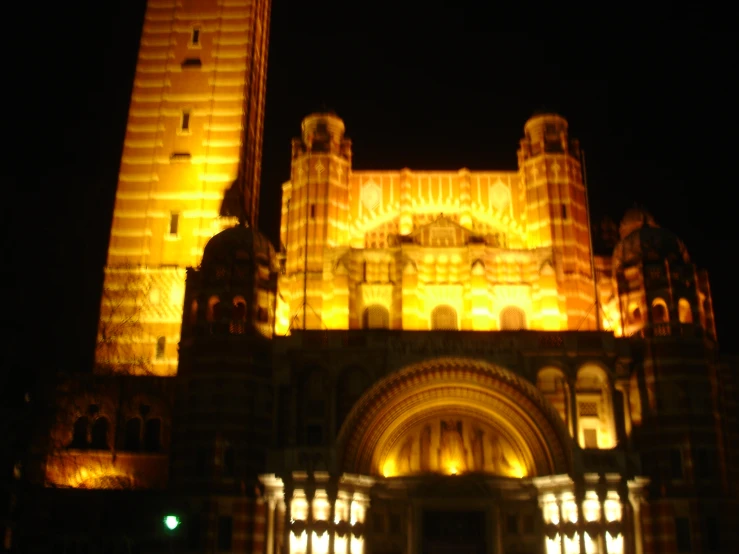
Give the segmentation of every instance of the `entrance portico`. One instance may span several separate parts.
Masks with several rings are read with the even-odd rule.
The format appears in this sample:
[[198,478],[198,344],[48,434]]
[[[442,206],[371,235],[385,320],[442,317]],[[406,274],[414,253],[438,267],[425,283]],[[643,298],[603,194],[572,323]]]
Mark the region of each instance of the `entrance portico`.
[[643,483],[628,480],[619,474],[587,474],[573,480],[573,442],[563,422],[552,406],[530,382],[503,368],[482,361],[459,358],[440,358],[409,366],[376,383],[358,401],[345,420],[336,441],[340,472],[298,471],[263,476],[268,501],[267,552],[299,554],[445,554],[449,552],[476,554],[636,554],[631,540],[623,540],[638,529],[630,497],[638,495]]

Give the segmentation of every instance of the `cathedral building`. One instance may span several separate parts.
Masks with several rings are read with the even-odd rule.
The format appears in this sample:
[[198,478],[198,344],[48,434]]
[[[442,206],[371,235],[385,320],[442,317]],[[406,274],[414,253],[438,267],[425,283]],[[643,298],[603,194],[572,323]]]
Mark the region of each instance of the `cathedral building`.
[[355,170],[343,120],[333,113],[308,114],[292,144],[291,179],[283,185],[279,246],[259,232],[257,216],[270,1],[266,0],[151,0],[148,4],[121,165],[106,270],[95,372],[59,376],[29,462],[16,470],[34,484],[21,499],[23,516],[6,528],[4,545],[28,552],[88,553],[391,554],[616,554],[728,553],[738,552],[739,449],[736,362],[719,356],[708,275],[694,265],[684,244],[642,208],[624,214],[615,246],[606,256],[594,252],[582,153],[563,116],[540,112],[525,122],[515,171]]
[[[130,375],[116,370],[65,380],[58,390],[59,411],[40,476],[47,486],[48,518],[63,520],[53,544],[78,547],[90,537],[63,516],[82,503],[93,520],[114,504],[129,516],[105,528],[105,545],[124,537],[141,552],[339,553],[632,554],[736,551],[737,539],[732,523],[737,511],[737,413],[734,365],[719,359],[708,276],[691,262],[686,246],[642,208],[626,212],[611,256],[593,254],[579,144],[569,137],[566,119],[556,114],[536,114],[525,124],[517,171],[354,171],[343,122],[332,112],[306,116],[300,138],[293,141],[292,179],[284,185],[279,250],[245,219],[213,236],[205,245],[200,265],[186,269],[177,375]],[[168,514],[182,524],[172,532],[152,525]]]

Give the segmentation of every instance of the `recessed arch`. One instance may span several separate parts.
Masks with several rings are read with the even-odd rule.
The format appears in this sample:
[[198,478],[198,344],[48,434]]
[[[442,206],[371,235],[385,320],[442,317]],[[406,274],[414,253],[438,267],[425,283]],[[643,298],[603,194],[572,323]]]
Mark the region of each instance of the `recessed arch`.
[[[562,419],[565,424],[570,424],[569,411],[570,389],[565,372],[561,368],[554,366],[544,366],[537,372],[536,385],[541,394],[550,402]],[[571,435],[574,431],[570,429]]]
[[363,328],[368,329],[388,329],[390,325],[390,316],[387,308],[378,304],[373,304],[366,307],[363,313]]
[[592,448],[596,449],[611,448],[616,446],[616,433],[611,381],[607,369],[597,362],[588,362],[581,365],[578,370],[575,386],[578,428],[577,433],[577,440],[582,448]]
[[212,322],[216,321],[221,318],[221,313],[220,306],[221,302],[219,296],[214,295],[209,298],[208,302],[207,315],[206,314],[207,321]]
[[[463,358],[439,358],[409,366],[377,383],[357,402],[341,428],[337,441],[342,457],[342,471],[362,474],[381,475],[389,456],[403,447],[402,441],[414,432],[424,432],[426,424],[433,427],[438,445],[441,422],[463,422],[465,433],[472,433],[474,428],[484,428],[498,437],[512,457],[517,457],[519,474],[507,473],[512,476],[557,474],[569,472],[571,465],[568,433],[559,415],[532,384],[509,370],[478,360]],[[468,448],[470,439],[466,436],[463,442]]]
[[500,330],[521,330],[526,329],[526,316],[524,310],[517,306],[507,306],[500,311]]
[[652,321],[654,324],[665,323],[669,322],[669,311],[666,303],[664,299],[660,298],[655,298],[652,302]]
[[458,320],[457,311],[452,307],[448,305],[439,305],[434,308],[431,315],[431,330],[458,330]]

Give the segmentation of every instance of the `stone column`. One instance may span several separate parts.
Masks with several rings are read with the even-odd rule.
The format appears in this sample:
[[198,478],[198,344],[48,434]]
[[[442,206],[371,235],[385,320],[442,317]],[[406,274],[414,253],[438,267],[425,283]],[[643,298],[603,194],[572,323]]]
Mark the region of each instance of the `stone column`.
[[399,230],[401,235],[407,235],[411,233],[413,229],[413,222],[411,198],[411,184],[412,174],[410,169],[405,168],[401,171],[400,198],[400,226]]
[[275,530],[275,521],[276,499],[270,496],[267,502],[267,511],[266,518],[267,516],[266,543],[266,554],[274,554]]
[[605,513],[605,502],[607,495],[607,490],[608,488],[603,475],[601,475],[600,480],[598,484],[597,493],[599,504],[600,517],[599,520],[600,531],[599,536],[599,551],[603,554],[608,554],[606,534],[606,525],[607,523]]
[[[628,485],[626,479],[622,479],[619,485],[618,492],[622,510],[621,525],[621,532],[623,539],[623,549],[625,554],[635,554],[634,545],[634,538],[633,525],[634,527],[633,510],[629,497]],[[627,532],[627,530],[632,532]]]
[[335,481],[336,477],[332,477],[331,482],[327,484],[326,489],[330,507],[327,527],[329,535],[328,554],[334,554],[335,546],[335,516],[336,504],[338,493],[338,485]]
[[612,439],[612,443],[609,447],[615,446],[617,441],[617,428],[615,420],[615,414],[613,402],[613,387],[609,380],[604,386],[606,387],[604,393],[606,407],[606,411],[608,419],[608,426]]
[[575,501],[577,509],[577,532],[580,554],[587,554],[585,547],[585,543],[584,539],[585,531],[584,527],[586,522],[584,517],[583,504],[585,497],[585,487],[581,479],[575,482],[574,490],[575,494]]
[[567,554],[565,548],[565,537],[563,529],[564,525],[563,513],[562,508],[562,502],[559,497],[556,502],[557,504],[559,519],[558,529],[558,533],[560,538],[560,550],[561,554]]
[[291,479],[287,477],[285,484],[284,491],[285,505],[283,539],[284,543],[284,551],[289,554],[290,550],[290,535],[292,531],[291,526],[291,521],[292,513],[291,515],[292,500],[294,487]]
[[459,181],[460,220],[460,225],[469,229],[472,227],[471,209],[471,198],[470,189],[471,185],[470,180],[470,173],[468,169],[464,168],[458,171]]
[[306,485],[304,490],[306,497],[308,507],[307,511],[306,524],[307,541],[306,546],[306,554],[312,554],[312,541],[314,529],[313,507],[313,503],[315,495],[315,485],[312,474],[309,477],[310,481]]
[[623,396],[624,425],[627,437],[631,435],[632,429],[632,421],[631,417],[629,395],[630,385],[628,381],[620,381],[615,384],[615,388],[620,391]]
[[573,432],[573,437],[576,444],[579,448],[579,437],[577,404],[576,383],[571,379],[566,382],[569,388],[569,406]]
[[643,554],[643,534],[641,520],[641,499],[639,495],[631,493],[630,492],[629,497],[633,511],[633,532],[634,554]]

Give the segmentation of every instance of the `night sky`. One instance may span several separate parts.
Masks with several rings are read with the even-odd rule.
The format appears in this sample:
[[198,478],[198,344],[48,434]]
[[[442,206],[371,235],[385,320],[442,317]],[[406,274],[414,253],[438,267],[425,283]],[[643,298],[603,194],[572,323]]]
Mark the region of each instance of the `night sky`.
[[[344,119],[354,150],[355,169],[516,169],[516,150],[526,120],[535,110],[546,109],[564,114],[586,152],[592,218],[595,225],[607,214],[618,222],[625,209],[637,202],[648,207],[658,222],[681,236],[698,265],[710,271],[722,350],[737,352],[735,313],[739,307],[732,285],[736,254],[735,205],[737,134],[735,79],[737,41],[726,16],[694,5],[688,12],[640,6],[638,11],[595,2],[594,12],[553,2],[543,9],[535,3],[519,3],[520,9],[480,0],[409,2],[361,2],[273,0],[268,77],[260,228],[276,242],[281,184],[289,177],[290,139],[299,134],[301,118],[313,111],[331,109]],[[1,181],[12,199],[0,207],[3,224],[3,280],[8,282],[11,309],[4,311],[9,368],[89,369],[119,164],[145,4],[143,0],[84,1],[56,4],[39,25],[16,26],[14,33],[34,33],[46,50],[19,34],[9,44],[5,106],[15,146],[0,170]]]

